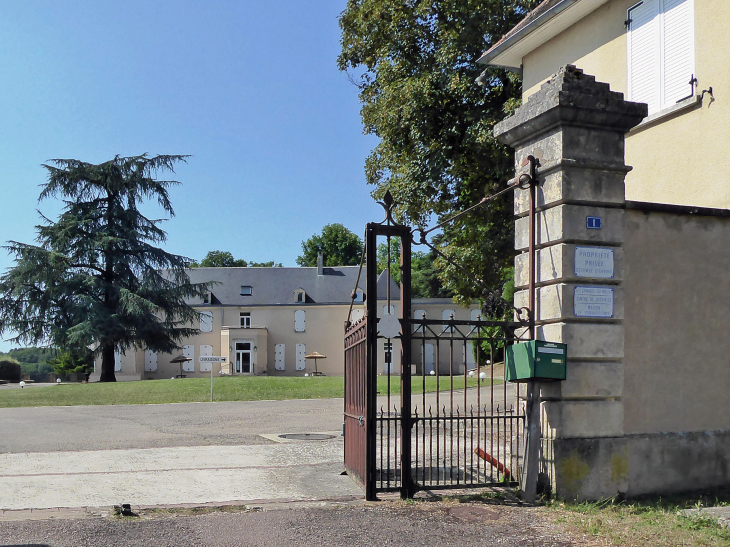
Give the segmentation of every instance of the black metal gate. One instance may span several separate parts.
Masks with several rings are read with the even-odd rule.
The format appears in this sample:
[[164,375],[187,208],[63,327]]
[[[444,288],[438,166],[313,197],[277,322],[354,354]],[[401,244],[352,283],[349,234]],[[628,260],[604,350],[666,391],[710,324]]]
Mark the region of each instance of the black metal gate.
[[[377,492],[399,491],[404,499],[423,489],[477,487],[516,483],[522,457],[519,450],[526,420],[519,385],[505,382],[504,347],[517,341],[517,329],[524,330],[524,340],[529,338],[528,322],[488,321],[479,316],[465,320],[413,317],[411,306],[411,229],[394,222],[391,216],[392,199],[386,193],[384,222],[367,224],[363,261],[366,265],[366,316],[358,322],[345,324],[345,465],[347,472],[362,483],[368,500],[376,499]],[[392,297],[389,268],[384,293],[379,295],[376,265],[377,237],[386,237],[388,253],[392,236],[401,241],[399,313],[390,313]],[[393,359],[395,345],[400,347],[400,360]]]

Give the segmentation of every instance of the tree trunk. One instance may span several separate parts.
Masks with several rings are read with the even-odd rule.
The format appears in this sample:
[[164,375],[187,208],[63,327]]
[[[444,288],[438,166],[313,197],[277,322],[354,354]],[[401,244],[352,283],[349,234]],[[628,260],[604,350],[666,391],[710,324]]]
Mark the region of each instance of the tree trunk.
[[115,350],[114,345],[110,343],[107,343],[102,346],[102,358],[101,369],[100,382],[116,382],[115,371]]

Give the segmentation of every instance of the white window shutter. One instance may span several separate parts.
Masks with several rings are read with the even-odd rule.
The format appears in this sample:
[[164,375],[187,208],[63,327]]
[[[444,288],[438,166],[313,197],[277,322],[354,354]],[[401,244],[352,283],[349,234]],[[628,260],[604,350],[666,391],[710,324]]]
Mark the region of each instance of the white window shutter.
[[424,354],[423,359],[424,357],[425,373],[430,374],[434,369],[434,345],[431,343],[426,343],[423,347]]
[[472,370],[476,368],[474,353],[474,341],[468,341],[465,346],[466,358],[467,370]]
[[194,351],[194,345],[183,345],[183,356],[192,359],[189,361],[185,361],[183,364],[183,371],[194,372],[195,368],[194,359],[195,358]]
[[628,97],[629,101],[647,103],[649,114],[656,112],[660,109],[660,9],[659,0],[642,0],[644,1],[629,9],[628,14],[630,22],[628,37]]
[[[426,318],[426,311],[424,310],[414,310],[413,315],[414,319],[421,320],[425,318]],[[418,325],[414,331],[414,333],[423,333],[424,329],[422,325]]]
[[385,315],[389,314],[394,315],[395,313],[395,306],[393,305],[387,306],[389,305],[384,305],[383,308],[383,315]]
[[295,310],[295,332],[305,332],[305,310]]
[[213,317],[211,312],[203,312],[200,316],[200,332],[212,332],[212,327]]
[[147,349],[144,354],[145,363],[144,368],[145,372],[153,372],[157,371],[158,367],[157,353]]
[[359,308],[353,308],[351,316],[351,322],[354,323],[360,320],[364,317],[364,310]]
[[116,372],[120,372],[121,370],[121,359],[122,355],[120,350],[116,349],[115,348],[114,359],[114,371]]
[[[451,309],[445,309],[442,313],[442,320],[447,321],[451,320],[452,318],[455,319],[455,310]],[[453,327],[451,327],[447,324],[443,324],[443,332],[453,332]]]
[[678,101],[693,95],[693,89],[690,85],[694,70],[693,53],[693,13],[691,0],[663,0],[664,6],[662,18],[663,44],[663,93],[662,108],[670,107]]
[[298,343],[296,346],[296,370],[305,370],[306,364],[305,356],[306,354],[305,344]]
[[280,343],[275,345],[275,369],[281,371],[285,370],[285,344]]
[[[213,355],[212,351],[213,349],[212,345],[200,345],[199,355],[200,357],[207,356],[211,356]],[[208,362],[199,362],[199,372],[211,372],[212,368],[212,363]]]

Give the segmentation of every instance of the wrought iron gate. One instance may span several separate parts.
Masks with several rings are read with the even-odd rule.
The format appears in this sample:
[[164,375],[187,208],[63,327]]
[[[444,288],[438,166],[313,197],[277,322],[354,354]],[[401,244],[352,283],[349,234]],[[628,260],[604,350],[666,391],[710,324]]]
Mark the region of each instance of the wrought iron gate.
[[[378,492],[399,491],[404,498],[424,489],[476,487],[515,483],[522,458],[520,447],[525,419],[519,384],[507,384],[503,361],[504,347],[518,341],[517,331],[522,328],[526,340],[529,336],[528,322],[488,321],[479,316],[468,319],[413,317],[411,306],[411,245],[413,237],[411,229],[395,223],[391,216],[392,201],[387,193],[385,202],[386,218],[382,223],[369,223],[366,229],[364,261],[366,268],[366,315],[359,322],[345,324],[345,469],[364,486],[367,500],[375,499]],[[399,312],[391,312],[392,293],[388,268],[384,294],[379,294],[376,267],[376,245],[378,236],[386,238],[389,251],[391,237],[399,237],[401,242]],[[401,359],[392,359],[398,345]]]

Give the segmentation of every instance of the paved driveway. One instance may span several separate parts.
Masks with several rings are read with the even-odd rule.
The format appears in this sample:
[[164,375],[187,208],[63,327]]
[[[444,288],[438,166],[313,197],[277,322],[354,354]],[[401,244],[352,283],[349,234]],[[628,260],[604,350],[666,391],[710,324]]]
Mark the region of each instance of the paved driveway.
[[[363,494],[347,475],[342,477],[343,441],[339,435],[342,419],[342,399],[329,400],[241,402],[152,405],[0,409],[0,429],[3,433],[0,452],[0,509],[10,510],[34,508],[106,506],[121,503],[142,506],[280,500],[352,499]],[[329,432],[331,439],[317,441],[288,441],[279,438],[279,434]]]

